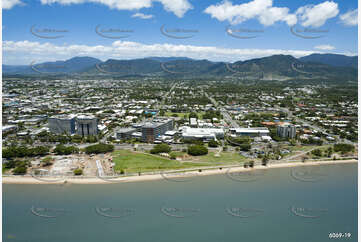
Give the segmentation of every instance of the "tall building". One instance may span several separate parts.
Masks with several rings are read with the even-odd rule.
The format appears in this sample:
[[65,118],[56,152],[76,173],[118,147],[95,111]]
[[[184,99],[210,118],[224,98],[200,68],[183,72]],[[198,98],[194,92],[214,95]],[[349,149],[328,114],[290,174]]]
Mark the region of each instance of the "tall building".
[[295,138],[296,134],[296,127],[293,125],[289,124],[285,124],[283,125],[277,126],[277,135],[282,138],[291,138],[291,139]]
[[97,122],[97,118],[93,116],[82,115],[78,115],[80,116],[77,116],[76,123],[77,128],[76,133],[79,135],[83,136],[96,135],[98,132]]
[[59,116],[55,116],[48,118],[48,120],[49,128],[50,132],[57,134],[74,134],[75,132],[75,120],[74,116],[68,115],[57,115]]
[[142,141],[147,142],[154,142],[159,136],[164,135],[166,131],[173,130],[173,128],[174,124],[173,119],[156,119],[151,122],[146,123],[142,126],[141,130],[142,134]]

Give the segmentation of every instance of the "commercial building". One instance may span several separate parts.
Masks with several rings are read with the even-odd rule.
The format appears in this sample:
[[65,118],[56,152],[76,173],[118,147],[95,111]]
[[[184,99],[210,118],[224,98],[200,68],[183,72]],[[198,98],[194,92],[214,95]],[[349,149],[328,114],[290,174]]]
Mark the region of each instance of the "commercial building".
[[206,141],[219,139],[223,139],[224,137],[224,131],[223,129],[209,128],[196,128],[184,127],[182,133],[182,138],[185,140],[201,140]]
[[97,122],[97,118],[93,116],[81,115],[79,115],[76,119],[76,124],[77,128],[76,132],[77,134],[82,136],[97,135],[98,131]]
[[158,137],[162,135],[166,132],[170,130],[173,130],[174,124],[173,119],[154,119],[153,121],[149,122],[143,124],[141,128],[142,136],[141,140],[144,142],[154,142]]
[[122,128],[118,129],[115,133],[116,133],[116,139],[121,140],[125,140],[133,138],[132,134],[138,130],[134,128]]
[[253,127],[251,128],[234,128],[230,129],[231,134],[234,134],[238,136],[245,136],[256,137],[269,136],[270,132],[269,132],[268,128],[264,127]]
[[281,137],[282,138],[291,138],[291,139],[295,138],[296,134],[296,127],[293,125],[289,124],[285,124],[283,125],[277,126],[277,136]]
[[55,116],[48,118],[49,128],[50,132],[57,134],[74,134],[75,132],[75,117],[71,115],[57,115],[59,116]]
[[190,118],[190,126],[193,127],[197,127],[198,125],[197,119],[195,118]]

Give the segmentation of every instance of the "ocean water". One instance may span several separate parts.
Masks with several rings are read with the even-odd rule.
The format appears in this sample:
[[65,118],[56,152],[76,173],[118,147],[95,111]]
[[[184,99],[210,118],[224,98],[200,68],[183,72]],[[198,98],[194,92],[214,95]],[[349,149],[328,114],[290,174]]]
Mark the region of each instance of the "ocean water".
[[[199,241],[212,242],[244,241],[271,242],[294,242],[357,241],[357,164],[343,164],[314,167],[307,167],[272,169],[254,174],[236,173],[180,179],[167,178],[159,181],[98,185],[15,185],[3,184],[3,241],[56,242],[74,241],[95,242],[171,242]],[[330,233],[342,233],[343,238],[329,239]]]

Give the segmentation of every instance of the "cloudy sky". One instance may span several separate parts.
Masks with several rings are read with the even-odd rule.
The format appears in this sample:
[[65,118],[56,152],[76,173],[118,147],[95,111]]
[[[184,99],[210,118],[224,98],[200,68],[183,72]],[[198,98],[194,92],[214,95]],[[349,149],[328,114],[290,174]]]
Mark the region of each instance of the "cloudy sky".
[[279,54],[289,54],[298,57],[314,53],[339,53],[349,55],[357,55],[357,0],[321,1],[317,0],[287,1],[256,0],[90,0],[3,0],[3,64],[26,65],[34,61],[38,62],[63,60],[76,56],[90,56],[106,60],[110,58],[119,59],[129,59],[153,56],[183,56],[199,59],[207,59],[215,61],[234,61]]

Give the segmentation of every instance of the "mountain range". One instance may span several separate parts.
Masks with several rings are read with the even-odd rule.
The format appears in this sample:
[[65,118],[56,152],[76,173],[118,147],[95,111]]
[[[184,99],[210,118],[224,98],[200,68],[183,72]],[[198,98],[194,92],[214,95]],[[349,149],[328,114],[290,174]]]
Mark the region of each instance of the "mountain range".
[[350,81],[357,81],[357,56],[349,57],[349,56],[333,54],[312,54],[298,59],[290,55],[275,55],[231,63],[223,62],[214,62],[207,60],[197,60],[185,57],[151,57],[139,59],[123,60],[108,59],[104,62],[98,59],[91,57],[75,57],[64,61],[46,62],[38,64],[34,63],[27,65],[13,66],[15,65],[3,65],[3,76],[12,75],[55,75],[59,76],[66,75],[93,76],[112,76],[116,77],[133,76],[141,76],[196,78],[205,78],[209,77],[222,78],[233,77],[247,79],[272,80],[307,79],[342,79]]

